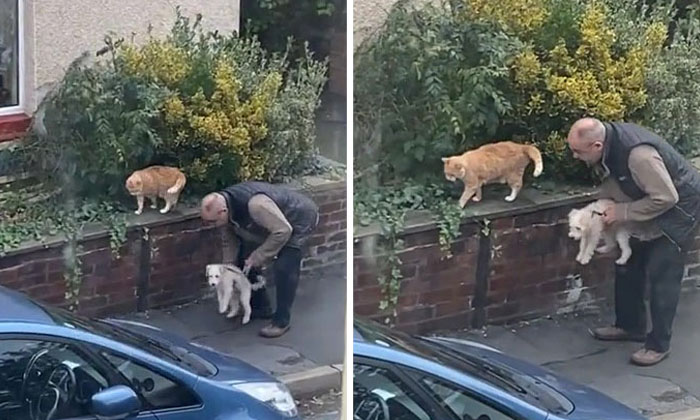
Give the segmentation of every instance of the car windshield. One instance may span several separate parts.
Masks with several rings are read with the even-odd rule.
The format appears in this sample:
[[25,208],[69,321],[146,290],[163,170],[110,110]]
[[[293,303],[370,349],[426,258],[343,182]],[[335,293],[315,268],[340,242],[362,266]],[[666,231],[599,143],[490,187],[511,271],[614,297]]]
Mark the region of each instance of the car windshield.
[[195,374],[206,377],[211,377],[217,373],[217,367],[195,354],[183,348],[161,340],[157,340],[152,338],[121,327],[110,322],[81,317],[61,309],[42,307],[57,323],[77,328],[124,343],[149,353],[160,358],[165,359]]
[[431,360],[469,375],[487,383],[542,409],[555,414],[569,414],[574,408],[570,401],[558,392],[535,378],[496,362],[479,356],[475,353],[471,354],[456,351],[435,341],[409,335],[383,327],[377,324],[372,324],[359,320],[355,320],[355,338],[360,337],[364,340],[382,346],[397,349],[422,358]]

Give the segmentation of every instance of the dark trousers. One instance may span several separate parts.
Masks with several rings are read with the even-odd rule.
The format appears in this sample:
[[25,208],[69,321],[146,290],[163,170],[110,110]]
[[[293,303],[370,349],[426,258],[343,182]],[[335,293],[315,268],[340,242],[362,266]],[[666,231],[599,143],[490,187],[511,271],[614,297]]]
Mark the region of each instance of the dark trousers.
[[[291,311],[299,281],[302,257],[301,250],[297,248],[287,247],[283,247],[274,261],[272,265],[272,275],[274,278],[276,290],[276,309],[272,321],[273,324],[280,327],[285,327],[290,323]],[[266,287],[252,292],[251,301],[251,308],[255,311],[264,312],[270,310],[271,305]],[[255,249],[246,244],[241,246],[241,251],[239,255],[239,266],[243,266],[245,259]],[[255,281],[255,276],[259,275],[260,271],[256,268],[252,268],[250,272],[249,277]]]
[[669,351],[672,331],[672,325],[676,312],[684,270],[684,253],[665,236],[652,241],[643,242],[632,239],[632,255],[625,266],[616,265],[615,282],[615,300],[616,326],[630,332],[643,334],[647,332],[646,323],[647,319],[644,299],[647,280],[650,286],[650,310],[652,329],[646,336],[645,349],[661,352]]

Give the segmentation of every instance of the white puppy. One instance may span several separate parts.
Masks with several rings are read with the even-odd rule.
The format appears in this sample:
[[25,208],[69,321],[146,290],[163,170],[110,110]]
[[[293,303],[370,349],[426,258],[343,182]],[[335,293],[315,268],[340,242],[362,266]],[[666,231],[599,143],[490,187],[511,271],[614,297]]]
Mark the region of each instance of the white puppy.
[[251,311],[250,302],[252,291],[260,289],[265,286],[265,280],[262,276],[258,276],[256,283],[251,284],[247,277],[240,268],[232,264],[210,264],[206,266],[206,274],[209,285],[216,288],[219,307],[219,313],[223,314],[230,306],[230,310],[226,317],[231,318],[237,315],[239,308],[239,304],[243,306],[243,315],[242,324],[246,324],[250,321]]
[[[603,213],[608,206],[615,204],[612,200],[600,199],[581,209],[572,209],[568,216],[569,222],[569,237],[580,241],[579,250],[576,261],[584,265],[590,262],[594,252],[605,253],[612,251],[617,243],[621,251],[621,256],[614,262],[619,265],[625,265],[631,256],[632,252],[629,242],[632,236],[642,240],[649,240],[653,238],[653,231],[651,225],[646,222],[618,222],[606,227],[603,220]],[[602,238],[605,244],[601,247],[597,246]]]

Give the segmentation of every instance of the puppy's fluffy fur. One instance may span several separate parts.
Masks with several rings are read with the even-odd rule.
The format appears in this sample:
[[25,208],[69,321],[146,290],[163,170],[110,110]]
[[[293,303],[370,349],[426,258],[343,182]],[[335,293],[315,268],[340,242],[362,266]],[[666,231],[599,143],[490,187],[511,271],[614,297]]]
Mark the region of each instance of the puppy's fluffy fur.
[[[653,238],[653,232],[648,222],[618,222],[609,226],[605,226],[602,215],[607,207],[614,204],[614,200],[600,199],[580,209],[572,209],[568,216],[569,222],[569,237],[580,241],[579,250],[576,261],[584,265],[589,263],[594,253],[606,253],[612,251],[617,243],[621,251],[621,255],[615,262],[619,265],[625,265],[631,256],[632,252],[629,242],[631,237],[635,237],[641,240],[649,240]],[[598,247],[601,238],[605,243]]]
[[239,310],[239,305],[243,307],[243,315],[242,324],[246,324],[250,321],[251,311],[250,302],[252,291],[260,289],[265,286],[265,279],[261,276],[257,276],[257,282],[251,284],[247,277],[240,268],[232,264],[209,264],[206,268],[206,272],[207,280],[209,285],[216,288],[219,308],[219,313],[223,315],[230,306],[230,310],[226,317],[231,318],[236,316]]

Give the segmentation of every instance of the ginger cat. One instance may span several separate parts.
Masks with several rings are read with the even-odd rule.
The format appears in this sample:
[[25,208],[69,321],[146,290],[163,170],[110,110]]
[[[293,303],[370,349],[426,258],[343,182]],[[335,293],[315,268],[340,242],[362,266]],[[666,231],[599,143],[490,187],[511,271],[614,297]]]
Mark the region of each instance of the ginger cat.
[[447,180],[453,182],[460,178],[464,184],[464,191],[459,201],[460,208],[464,208],[469,200],[473,198],[475,202],[480,201],[482,196],[482,185],[496,183],[507,183],[511,189],[511,193],[504,200],[511,202],[515,200],[523,185],[523,176],[526,168],[531,161],[535,162],[534,177],[539,176],[543,170],[543,165],[541,153],[535,146],[520,144],[510,141],[503,141],[484,145],[476,149],[468,151],[461,155],[441,158],[444,163],[444,173]]
[[138,215],[142,213],[144,204],[144,198],[148,197],[152,203],[151,208],[157,208],[157,197],[165,199],[165,207],[159,211],[164,214],[171,210],[177,204],[179,196],[186,183],[186,176],[178,169],[173,167],[161,166],[152,166],[140,170],[134,171],[128,178],[125,185],[130,194],[137,197],[138,208],[134,213]]

